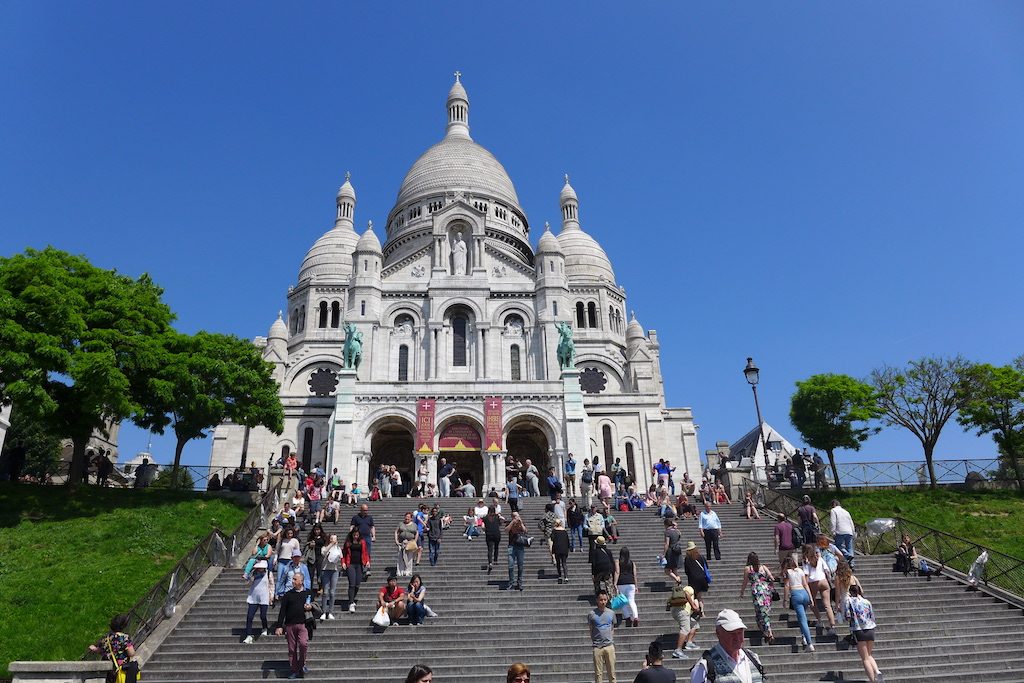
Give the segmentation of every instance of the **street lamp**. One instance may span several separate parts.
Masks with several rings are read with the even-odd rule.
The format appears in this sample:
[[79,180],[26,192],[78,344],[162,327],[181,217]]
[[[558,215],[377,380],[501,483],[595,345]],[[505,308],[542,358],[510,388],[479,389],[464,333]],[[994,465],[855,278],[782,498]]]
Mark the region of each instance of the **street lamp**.
[[763,451],[765,463],[765,471],[766,483],[771,484],[771,479],[769,475],[768,448],[764,437],[763,424],[757,393],[757,385],[759,381],[759,369],[754,363],[752,358],[748,356],[746,366],[743,371],[744,376],[746,380],[751,386],[753,393],[758,424],[758,429]]

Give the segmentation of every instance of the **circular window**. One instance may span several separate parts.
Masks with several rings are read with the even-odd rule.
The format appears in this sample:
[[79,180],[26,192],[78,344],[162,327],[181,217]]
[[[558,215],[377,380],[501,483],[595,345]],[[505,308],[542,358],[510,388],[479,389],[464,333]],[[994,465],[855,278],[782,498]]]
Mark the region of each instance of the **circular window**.
[[311,373],[308,383],[310,391],[313,395],[320,397],[326,397],[331,395],[336,389],[338,382],[337,374],[327,368],[321,368]]
[[598,368],[594,367],[584,368],[580,375],[580,381],[582,390],[587,393],[596,394],[603,392],[607,384],[607,378],[604,372]]

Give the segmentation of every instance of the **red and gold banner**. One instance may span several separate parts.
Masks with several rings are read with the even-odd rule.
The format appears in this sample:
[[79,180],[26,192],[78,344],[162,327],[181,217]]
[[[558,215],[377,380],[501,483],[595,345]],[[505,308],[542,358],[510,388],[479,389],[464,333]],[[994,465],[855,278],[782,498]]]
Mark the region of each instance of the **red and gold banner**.
[[470,425],[463,423],[453,423],[445,428],[441,433],[438,446],[438,450],[458,451],[479,451],[481,448],[481,442],[479,433]]
[[420,453],[433,453],[435,409],[435,402],[431,399],[422,399],[417,402],[417,421],[416,450]]
[[501,447],[503,426],[502,397],[490,397],[485,399],[484,404],[485,426],[485,440],[487,452],[501,452]]

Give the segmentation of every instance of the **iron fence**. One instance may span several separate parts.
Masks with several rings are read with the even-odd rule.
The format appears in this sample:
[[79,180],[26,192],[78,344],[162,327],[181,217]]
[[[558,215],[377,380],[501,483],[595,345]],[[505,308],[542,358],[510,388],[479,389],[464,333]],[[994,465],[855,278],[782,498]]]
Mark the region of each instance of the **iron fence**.
[[[1013,595],[1019,600],[1024,599],[1024,559],[1014,557],[979,544],[897,516],[891,518],[894,524],[879,533],[872,533],[865,525],[856,523],[855,551],[870,555],[894,555],[904,535],[909,536],[918,554],[941,569],[951,569],[965,576],[971,573],[972,566],[983,552],[987,552],[988,560],[977,572],[977,582],[982,585],[997,588]],[[744,490],[752,492],[755,501],[760,507],[794,518],[802,502],[782,490],[770,488],[762,483],[744,478]],[[833,539],[829,512],[816,507],[822,533]]]
[[[225,486],[223,490],[250,491],[265,491],[269,479],[266,468],[236,468],[220,466],[180,465],[176,475],[171,464],[148,463],[116,465],[102,483],[94,466],[84,473],[83,483],[120,488],[172,488],[199,491],[209,490],[213,481],[215,490],[220,490],[229,475],[237,475],[237,483],[231,487]],[[24,482],[57,485],[65,484],[69,481],[70,462],[62,461],[50,467],[41,476],[25,475],[20,478]]]
[[[232,535],[227,535],[219,530],[213,530],[194,547],[131,608],[127,612],[130,618],[127,631],[133,634],[133,641],[137,649],[149,637],[164,620],[172,616],[179,601],[199,580],[208,569],[215,566],[228,567],[243,543],[248,540],[275,509],[280,493],[280,483],[263,494],[258,504],[253,507]],[[82,659],[93,657],[92,653],[86,652]]]

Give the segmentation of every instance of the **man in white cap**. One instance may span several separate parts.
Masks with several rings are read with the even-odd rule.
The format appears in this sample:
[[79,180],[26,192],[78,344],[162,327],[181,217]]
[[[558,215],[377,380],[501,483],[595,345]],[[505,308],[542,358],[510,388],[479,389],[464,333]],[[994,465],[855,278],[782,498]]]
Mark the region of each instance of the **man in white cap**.
[[703,652],[701,658],[691,671],[691,683],[760,683],[766,680],[763,668],[757,654],[743,648],[746,626],[734,610],[726,609],[720,612],[716,619],[716,635],[719,642],[709,649]]

